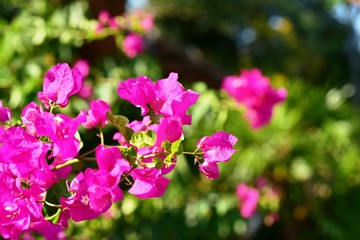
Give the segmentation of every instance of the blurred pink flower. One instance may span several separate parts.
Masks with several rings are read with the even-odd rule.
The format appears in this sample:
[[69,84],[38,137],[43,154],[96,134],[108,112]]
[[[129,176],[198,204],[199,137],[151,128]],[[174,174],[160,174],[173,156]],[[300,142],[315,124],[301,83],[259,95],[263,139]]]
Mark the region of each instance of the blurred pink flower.
[[249,218],[253,216],[256,212],[257,206],[259,199],[259,194],[258,190],[247,185],[243,183],[237,186],[236,190],[236,194],[240,201],[240,211],[241,215],[245,218]]
[[152,30],[154,26],[154,14],[150,12],[146,11],[143,10],[143,9],[140,9],[127,13],[124,14],[125,25],[128,29],[132,29],[140,27],[139,31],[140,30],[145,33],[146,33]]
[[141,21],[141,25],[145,32],[148,32],[153,28],[154,24],[154,17],[152,15],[148,15],[143,19]]
[[76,61],[73,67],[74,68],[79,68],[77,69],[81,72],[83,79],[85,78],[89,75],[90,67],[88,61],[84,59],[79,59],[81,60]]
[[84,99],[87,99],[91,97],[92,95],[94,90],[92,85],[87,81],[84,81],[82,87],[78,93],[78,96]]
[[96,28],[96,32],[99,33],[103,30],[103,28],[108,26],[113,29],[116,29],[120,27],[120,25],[115,17],[111,16],[109,12],[106,10],[101,10],[98,16],[98,24]]
[[81,59],[74,63],[73,69],[77,68],[80,71],[82,75],[82,86],[78,93],[78,96],[82,98],[86,99],[91,97],[93,93],[93,89],[92,85],[85,79],[88,77],[90,70],[90,66],[88,61],[84,59]]
[[111,220],[112,219],[116,218],[117,212],[116,208],[115,208],[113,204],[107,211],[101,214],[101,216],[105,219]]
[[129,58],[133,58],[144,51],[144,47],[143,38],[139,35],[134,33],[130,33],[132,34],[127,35],[124,40],[122,46],[124,52]]
[[0,99],[0,122],[4,122],[11,119],[12,114],[9,108],[5,107],[2,106],[2,102]]
[[255,182],[257,187],[259,188],[264,187],[269,184],[267,179],[263,176],[259,176],[256,180]]
[[284,87],[276,90],[272,88],[269,79],[263,75],[259,69],[254,68],[249,70],[242,70],[240,76],[228,76],[223,79],[222,88],[225,91],[240,104],[246,106],[246,111],[245,116],[248,120],[252,128],[256,129],[260,128],[269,123],[271,119],[274,105],[284,101],[287,96],[287,91]]

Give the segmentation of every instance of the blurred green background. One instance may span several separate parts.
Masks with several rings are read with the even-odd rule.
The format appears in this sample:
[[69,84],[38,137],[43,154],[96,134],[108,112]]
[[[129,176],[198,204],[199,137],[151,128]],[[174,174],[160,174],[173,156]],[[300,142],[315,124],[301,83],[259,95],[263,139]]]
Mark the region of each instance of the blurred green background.
[[[185,128],[185,148],[192,150],[200,137],[224,130],[238,137],[237,151],[229,163],[220,164],[221,178],[211,181],[201,176],[192,159],[179,158],[176,170],[168,176],[172,181],[163,198],[141,200],[129,194],[112,208],[111,215],[97,220],[70,225],[66,235],[74,239],[298,239],[358,239],[360,214],[360,127],[359,116],[360,55],[360,8],[355,1],[317,0],[229,0],[225,1],[207,0],[87,0],[0,0],[0,94],[3,104],[13,109],[13,121],[18,120],[22,107],[36,99],[37,92],[41,90],[44,73],[56,63],[67,62],[71,65],[81,58],[90,62],[90,74],[86,80],[95,88],[93,98],[100,98],[111,103],[113,113],[122,114],[131,119],[139,119],[139,111],[117,97],[117,84],[122,80],[144,74],[155,80],[166,77],[171,72],[178,72],[180,83],[201,93],[197,105],[191,108],[194,124]],[[275,87],[287,87],[289,99],[276,107],[271,123],[261,130],[253,131],[244,119],[242,110],[218,89],[224,76],[239,74],[240,69],[259,67]],[[120,49],[119,42],[128,30],[112,32],[106,36],[94,35],[97,17],[101,9],[106,9],[115,17],[140,7],[154,14],[156,27],[146,35],[146,51],[133,59],[127,58]],[[239,201],[235,194],[236,185],[243,182],[253,185],[258,176],[263,176],[278,193],[278,197],[274,199],[266,193],[262,194],[257,214],[251,219],[242,218],[238,209]],[[74,96],[64,112],[75,115],[80,109],[87,108],[88,100]],[[93,132],[87,132],[81,131],[85,145],[90,148],[99,143]],[[278,222],[268,221],[271,213],[279,214]],[[114,129],[105,129],[110,143]]]

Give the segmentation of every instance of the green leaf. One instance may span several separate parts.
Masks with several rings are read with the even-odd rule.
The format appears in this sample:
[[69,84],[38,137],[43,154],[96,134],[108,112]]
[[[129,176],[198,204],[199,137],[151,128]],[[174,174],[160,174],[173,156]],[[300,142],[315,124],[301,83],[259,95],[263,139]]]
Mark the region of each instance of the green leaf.
[[[58,223],[61,211],[61,210],[62,209],[58,208],[56,213],[50,216],[45,216],[45,219],[49,221],[54,224],[57,224]],[[46,205],[45,203],[44,207]]]
[[154,145],[156,138],[156,134],[155,132],[151,130],[146,130],[148,131],[144,131],[136,132],[136,133],[132,135],[130,142],[130,143],[139,148],[143,147],[150,146]]
[[169,140],[165,140],[161,145],[164,149],[166,152],[171,152],[171,148],[172,144]]
[[162,159],[158,157],[157,157],[153,159],[153,163],[154,163],[156,169],[161,169],[164,164],[164,163],[163,159]]
[[126,116],[118,115],[113,115],[109,112],[106,112],[106,115],[111,123],[121,132],[127,125],[129,122],[128,118],[124,117]]
[[119,131],[124,137],[127,141],[130,141],[134,133],[134,130],[128,127],[127,126],[129,122],[128,118],[124,117],[126,116],[118,115],[113,115],[109,112],[107,112],[106,115],[111,123],[115,126],[115,128],[119,130]]
[[135,148],[131,146],[127,148],[119,148],[122,154],[123,158],[124,158],[129,161],[131,165],[134,165],[137,157],[137,152]]
[[134,134],[134,130],[128,127],[125,127],[122,132],[121,130],[120,132],[128,142],[129,142]]
[[14,39],[15,39],[12,33],[10,32],[6,33],[8,34],[4,34],[2,38],[0,38],[0,62],[1,66],[3,63],[4,65],[8,63],[11,58],[13,57],[15,50],[13,46],[14,46]]
[[182,154],[183,150],[182,139],[180,139],[178,140],[173,143],[172,142],[171,149],[171,153],[173,153],[177,155],[178,155]]
[[182,154],[183,150],[183,148],[182,139],[180,139],[172,143],[168,140],[166,140],[160,145],[164,148],[165,152],[169,152],[173,154],[178,155]]
[[170,153],[164,160],[164,162],[167,166],[168,167],[176,163],[172,161],[175,154],[174,153]]
[[159,123],[160,119],[161,118],[152,111],[149,112],[150,119],[152,123]]

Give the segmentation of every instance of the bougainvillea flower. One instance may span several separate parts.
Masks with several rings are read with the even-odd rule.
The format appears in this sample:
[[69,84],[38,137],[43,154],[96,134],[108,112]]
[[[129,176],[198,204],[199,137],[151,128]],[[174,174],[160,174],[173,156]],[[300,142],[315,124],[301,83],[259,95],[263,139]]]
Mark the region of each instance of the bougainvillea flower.
[[[70,217],[77,222],[85,220],[89,220],[97,218],[102,212],[98,212],[91,208],[88,190],[88,185],[82,172],[80,172],[73,180],[68,188],[69,193],[71,193],[71,196],[67,198],[61,197],[60,198],[61,209],[62,211],[60,215],[60,222],[63,227],[67,227],[67,222]],[[107,206],[104,208],[103,212],[107,211],[110,208],[111,204],[110,201]]]
[[253,216],[255,214],[257,207],[259,199],[259,194],[258,190],[247,185],[243,183],[237,186],[236,190],[236,194],[240,201],[240,205],[239,206],[241,215],[245,218],[249,218]]
[[24,162],[38,159],[42,156],[43,152],[47,152],[48,149],[43,142],[39,141],[38,139],[33,136],[26,133],[24,129],[20,127],[9,127],[5,132],[4,140],[0,147],[0,162],[11,163],[15,163],[15,164]]
[[123,192],[118,185],[121,175],[115,176],[111,175],[110,173],[105,170],[99,169],[92,169],[88,168],[85,172],[85,179],[88,186],[87,191],[88,191],[89,203],[92,209],[98,212],[104,212],[103,209],[107,208],[107,206],[113,202],[117,202],[119,200],[123,199]]
[[212,163],[223,162],[228,161],[231,157],[236,151],[233,147],[237,141],[236,137],[226,132],[217,132],[211,136],[206,136],[200,139],[198,142],[196,146],[201,149],[201,150],[204,155],[204,160],[207,162]]
[[131,175],[135,181],[131,188],[129,189],[129,193],[133,194],[139,198],[148,198],[161,197],[166,191],[167,187],[170,182],[170,180],[166,178],[161,175],[159,170],[155,169],[144,170],[142,169],[134,169],[131,173]]
[[0,122],[4,122],[11,119],[12,114],[10,109],[6,107],[4,107],[2,106],[2,102],[0,99]]
[[26,127],[26,132],[34,136],[37,136],[35,125],[35,122],[38,117],[43,113],[43,109],[34,102],[29,103],[31,104],[26,105],[23,109],[21,113],[21,119],[23,123]]
[[217,164],[218,163],[211,163],[204,161],[204,162],[199,164],[199,169],[202,174],[208,178],[212,180],[213,180],[219,177],[220,175],[219,168]]
[[148,105],[154,105],[155,99],[156,97],[154,87],[151,79],[145,76],[140,76],[137,78],[131,78],[123,82],[120,82],[118,88],[118,95],[122,98],[128,101],[137,107],[141,107],[141,111],[143,116],[149,111]]
[[11,127],[5,132],[4,141],[0,147],[0,162],[7,164],[7,173],[19,179],[25,179],[30,185],[36,184],[43,188],[49,188],[53,183],[57,182],[55,175],[51,170],[46,161],[46,155],[49,149],[49,147],[41,141],[25,132],[24,128],[18,127]]
[[58,114],[54,115],[45,111],[41,116],[36,119],[35,123],[36,131],[39,136],[45,136],[49,137],[53,144],[52,156],[55,157],[54,161],[51,165],[62,164],[68,160],[76,157],[80,149],[80,140],[76,136],[77,130],[81,124],[86,121],[86,113],[82,110],[76,118],[71,118],[67,116],[62,114]]
[[173,142],[181,138],[183,132],[182,127],[181,120],[177,117],[170,117],[168,118],[162,118],[158,126],[158,130],[156,134],[156,141],[154,145],[157,146],[161,146],[162,143],[166,140]]
[[133,33],[129,33],[124,39],[122,44],[122,48],[124,52],[129,58],[133,58],[144,51],[144,43],[143,39],[140,35]]
[[52,103],[55,103],[61,107],[66,107],[68,103],[70,96],[76,93],[81,89],[82,83],[82,79],[81,72],[76,68],[72,70],[67,63],[57,64],[57,65],[53,67],[46,73],[43,86],[43,92],[39,92],[38,95],[39,100],[44,103],[44,104],[48,109]]
[[186,111],[197,101],[199,94],[191,90],[185,91],[184,87],[177,81],[178,77],[177,73],[170,73],[169,77],[158,81],[154,85],[151,80],[151,79],[144,76],[141,76],[136,79],[132,78],[120,83],[118,87],[118,93],[120,97],[127,100],[137,107],[141,107],[143,117],[150,109],[153,113],[167,117],[176,116],[180,118],[183,124],[191,124],[191,115],[186,115]]
[[166,117],[177,116],[181,118],[183,124],[191,124],[191,116],[185,114],[189,107],[196,103],[197,100],[200,95],[194,91],[190,90],[185,91],[185,89],[178,81],[178,73],[170,73],[168,78],[160,80],[155,83],[155,87],[156,95],[158,99],[158,104],[159,109],[158,111]]
[[66,235],[64,230],[61,226],[53,224],[48,221],[44,219],[45,220],[43,220],[39,222],[33,223],[30,229],[30,232],[35,232],[42,235],[46,240],[64,240],[66,239]]
[[255,68],[248,70],[242,70],[240,76],[228,76],[223,79],[222,88],[224,90],[239,104],[245,106],[246,110],[245,116],[250,123],[250,126],[255,129],[261,128],[268,123],[271,119],[274,105],[284,101],[287,96],[287,91],[285,88],[273,89],[268,78],[262,75],[261,71]]
[[[273,113],[273,108],[274,104],[279,103],[278,96],[274,96],[274,98],[271,98],[271,96],[268,96],[268,102],[258,106],[250,107],[246,110],[245,116],[248,121],[250,122],[250,126],[254,129],[258,129],[269,123],[272,117]],[[283,94],[284,97],[287,94]]]
[[[34,185],[28,189],[24,189],[18,185],[12,184],[6,184],[10,182],[8,181],[0,181],[0,233],[2,237],[6,238],[15,239],[19,239],[19,237],[22,233],[30,228],[32,222],[39,222],[43,220],[42,212],[42,204],[39,202],[43,199],[42,191],[38,186]],[[0,176],[0,180],[4,180],[3,177]]]
[[191,125],[192,121],[192,116],[186,113],[190,106],[194,105],[199,97],[200,95],[192,90],[190,89],[183,93],[181,101],[174,101],[172,105],[173,113],[173,115],[177,116],[181,118],[183,124]]
[[95,127],[101,126],[102,127],[106,126],[108,123],[108,119],[106,115],[106,112],[112,112],[108,103],[104,101],[99,99],[100,100],[91,100],[90,103],[90,109],[88,110],[87,119],[85,123],[83,123],[83,126],[88,129]]
[[99,145],[96,149],[96,160],[99,168],[108,172],[113,176],[119,176],[119,177],[125,172],[130,170],[130,166],[129,162],[123,159],[120,151],[118,147],[109,147],[107,148],[101,145]]
[[129,162],[123,159],[120,151],[118,147],[113,147],[107,148],[101,145],[96,148],[96,158],[98,165],[99,169],[87,169],[85,172],[85,179],[88,186],[87,191],[88,191],[89,203],[92,209],[99,212],[104,212],[103,210],[110,204],[113,202],[116,202],[123,199],[123,191],[120,189],[119,184],[122,174],[130,170],[130,166]]
[[219,170],[217,164],[219,162],[224,162],[229,161],[231,157],[236,151],[233,147],[237,141],[236,137],[226,132],[217,132],[211,136],[206,136],[202,138],[198,141],[196,146],[200,149],[203,155],[203,162],[199,164],[199,168],[200,172],[210,179],[214,179],[219,177]]

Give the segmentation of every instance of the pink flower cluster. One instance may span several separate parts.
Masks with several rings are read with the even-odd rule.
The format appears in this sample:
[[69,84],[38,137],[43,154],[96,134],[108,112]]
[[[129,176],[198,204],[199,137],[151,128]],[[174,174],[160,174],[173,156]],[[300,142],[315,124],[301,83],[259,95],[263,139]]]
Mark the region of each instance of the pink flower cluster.
[[269,79],[263,75],[259,69],[254,68],[249,70],[242,70],[240,76],[228,76],[223,79],[222,88],[224,90],[238,103],[246,107],[246,111],[245,116],[250,123],[251,127],[255,129],[260,128],[269,123],[271,119],[274,105],[280,103],[286,99],[287,95],[286,89],[282,88],[276,90],[272,88]]
[[101,10],[98,16],[98,23],[96,27],[96,32],[99,33],[106,27],[113,28],[111,29],[116,29],[120,28],[120,25],[116,18],[116,17],[111,16],[109,12],[108,11],[104,9],[105,10]]
[[129,28],[138,28],[141,32],[145,32],[146,33],[152,30],[154,26],[154,15],[151,13],[140,9],[125,14],[124,19],[125,25]]
[[122,48],[124,52],[129,58],[133,58],[144,51],[144,45],[143,38],[139,35],[135,33],[129,33],[124,39],[122,44]]
[[263,177],[259,177],[255,182],[255,186],[252,187],[244,183],[238,184],[236,190],[236,194],[239,200],[239,208],[241,215],[245,218],[251,218],[257,211],[260,206],[266,213],[264,219],[264,223],[269,226],[273,224],[279,217],[277,212],[279,207],[280,201],[280,193],[267,179]]
[[[68,106],[70,96],[78,93],[82,85],[82,75],[77,68],[72,69],[66,63],[56,65],[46,73],[42,92],[37,95],[45,108],[33,101],[23,108],[21,115],[22,125],[15,125],[10,121],[11,111],[0,104],[0,233],[3,238],[18,239],[22,234],[41,233],[49,239],[65,239],[65,234],[63,228],[67,227],[70,219],[77,221],[90,220],[96,218],[109,209],[112,204],[125,198],[121,182],[130,185],[129,193],[141,198],[161,197],[165,192],[171,180],[164,177],[176,167],[177,155],[182,154],[183,125],[191,123],[192,117],[186,111],[197,101],[199,94],[191,90],[187,90],[178,82],[176,73],[171,73],[168,78],[162,79],[153,83],[150,78],[143,76],[120,82],[118,88],[118,95],[141,109],[143,120],[130,122],[124,116],[112,114],[109,104],[100,99],[91,100],[87,111],[81,110],[75,118],[61,113],[53,113],[54,108]],[[199,140],[196,151],[192,153],[202,173],[210,179],[219,178],[218,162],[228,161],[232,156],[237,138],[226,132],[218,132],[211,136],[207,136]],[[86,129],[99,128],[100,142],[95,149],[80,154],[82,143],[77,130],[82,126]],[[112,146],[105,145],[102,129],[111,123],[118,131],[113,138],[118,141]],[[94,161],[97,166],[86,167],[82,170],[73,171],[72,163]]]
[[80,72],[82,76],[82,86],[77,94],[82,98],[87,99],[91,97],[93,93],[93,89],[91,84],[86,79],[88,76],[90,72],[90,68],[89,63],[87,60],[83,59],[79,59],[79,60],[75,62],[73,67],[74,69],[77,68]]
[[5,107],[2,106],[2,102],[0,99],[0,122],[4,122],[11,119],[12,115],[11,110],[9,108]]
[[236,194],[238,197],[240,201],[240,209],[241,215],[245,218],[249,218],[253,216],[255,214],[257,207],[259,199],[259,194],[258,190],[247,185],[243,183],[237,186],[236,190]]
[[98,22],[96,28],[96,33],[100,34],[107,28],[113,30],[122,30],[125,36],[121,45],[121,47],[125,55],[130,58],[134,58],[135,57],[144,51],[144,40],[142,34],[150,31],[153,27],[154,23],[154,19],[152,15],[146,12],[142,11],[137,11],[133,13],[129,14],[124,14],[124,16],[120,16],[116,17],[110,15],[110,14],[106,9],[100,11],[98,18]]

